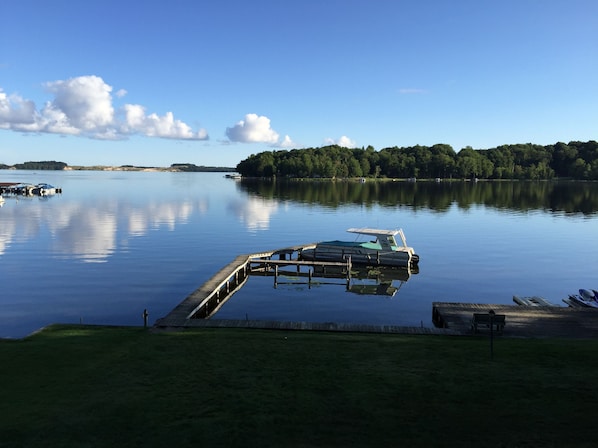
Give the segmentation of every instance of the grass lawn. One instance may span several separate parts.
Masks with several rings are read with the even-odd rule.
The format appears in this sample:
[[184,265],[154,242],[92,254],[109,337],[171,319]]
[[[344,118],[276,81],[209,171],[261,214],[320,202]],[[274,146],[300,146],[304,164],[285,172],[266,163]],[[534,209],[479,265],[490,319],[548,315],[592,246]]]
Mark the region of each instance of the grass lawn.
[[0,447],[192,446],[255,447],[369,446],[598,447],[598,433],[593,426],[598,416],[598,340],[495,339],[494,360],[490,360],[488,338],[358,334],[227,329],[207,329],[156,334],[140,328],[115,328],[79,326],[53,326],[24,340],[0,341]]

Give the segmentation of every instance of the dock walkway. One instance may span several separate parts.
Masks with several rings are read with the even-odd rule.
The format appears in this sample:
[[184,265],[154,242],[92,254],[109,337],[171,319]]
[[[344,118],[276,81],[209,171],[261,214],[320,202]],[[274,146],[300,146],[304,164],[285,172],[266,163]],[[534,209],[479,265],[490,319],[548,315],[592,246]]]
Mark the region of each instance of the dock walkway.
[[[211,314],[215,313],[222,305],[227,297],[233,294],[237,290],[247,281],[248,275],[248,263],[250,259],[250,255],[240,255],[233,261],[224,267],[204,284],[189,295],[166,316],[157,320],[155,325],[168,327],[187,326],[189,320],[200,311],[200,317],[207,317]],[[222,288],[226,289],[221,293]],[[219,297],[224,294],[226,297]]]

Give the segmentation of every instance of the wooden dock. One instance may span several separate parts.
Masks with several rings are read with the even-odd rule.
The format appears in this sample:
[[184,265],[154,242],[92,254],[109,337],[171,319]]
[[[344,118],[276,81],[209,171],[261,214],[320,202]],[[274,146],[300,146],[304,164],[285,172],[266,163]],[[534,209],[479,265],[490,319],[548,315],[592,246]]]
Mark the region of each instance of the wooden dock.
[[552,337],[575,338],[593,338],[598,337],[598,309],[549,306],[521,306],[511,305],[434,302],[432,313],[433,322],[437,327],[450,329],[457,333],[464,335],[472,335],[471,322],[474,313],[486,313],[492,310],[497,314],[502,314],[506,316],[506,323],[501,337]]
[[[318,267],[323,270],[336,268],[338,272],[342,271],[346,277],[350,279],[350,272],[351,266],[350,262],[342,263],[310,261],[303,261],[292,258],[294,254],[312,245],[298,246],[249,255],[240,255],[187,297],[166,316],[158,320],[154,326],[180,327],[188,326],[192,320],[211,318],[247,281],[251,273],[273,275],[276,283],[279,273],[278,268],[293,266],[298,273],[305,267],[311,268]],[[311,280],[311,269],[308,275]],[[272,258],[278,256],[278,260]]]
[[245,255],[241,255],[223,268],[205,283],[188,296],[166,316],[156,321],[156,326],[164,326],[171,327],[186,326],[189,320],[195,318],[207,318],[215,313],[247,280],[249,275],[248,264],[251,256]]
[[[455,331],[445,328],[415,327],[384,325],[370,325],[332,322],[305,322],[250,320],[225,320],[212,318],[219,308],[237,291],[244,285],[250,275],[273,275],[276,283],[277,276],[286,274],[278,268],[294,268],[293,275],[312,277],[310,276],[342,278],[350,282],[351,268],[350,261],[345,263],[310,261],[297,260],[292,257],[304,249],[314,245],[301,245],[269,252],[247,255],[240,255],[187,297],[166,316],[157,320],[153,326],[154,330],[194,328],[242,328],[349,332],[386,333],[414,334],[457,335]],[[317,275],[311,272],[318,269]],[[300,271],[307,268],[308,272]]]
[[[248,255],[240,255],[187,297],[166,316],[158,319],[154,325],[155,329],[178,328],[226,327],[333,331],[420,334],[472,335],[471,323],[474,313],[488,313],[491,309],[497,314],[504,315],[506,323],[500,337],[556,337],[593,338],[598,337],[598,308],[580,308],[549,306],[526,306],[441,302],[433,302],[432,318],[436,328],[391,326],[385,325],[362,325],[327,322],[323,323],[234,320],[224,320],[210,319],[247,281],[250,275],[272,275],[277,280],[281,268],[293,267],[296,271],[295,275],[306,276],[311,280],[312,270],[319,269],[318,276],[326,277],[327,268],[331,277],[345,278],[349,286],[351,273],[351,262],[344,263],[303,261],[292,256],[311,245],[307,245]],[[299,272],[306,267],[310,272]]]

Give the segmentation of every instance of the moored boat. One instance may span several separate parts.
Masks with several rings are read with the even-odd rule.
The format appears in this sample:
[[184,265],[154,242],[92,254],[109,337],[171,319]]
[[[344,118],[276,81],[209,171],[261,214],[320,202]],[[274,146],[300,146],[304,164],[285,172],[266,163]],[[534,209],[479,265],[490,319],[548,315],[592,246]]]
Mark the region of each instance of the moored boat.
[[585,297],[581,295],[576,295],[570,294],[568,298],[562,300],[571,306],[578,307],[587,307],[598,308],[598,301],[591,299]]
[[587,289],[579,289],[579,295],[585,300],[589,300],[598,301],[598,297],[594,292]]
[[[406,239],[402,229],[392,230],[365,228],[349,228],[347,232],[375,237],[375,241],[356,242],[335,240],[317,243],[314,248],[304,249],[299,256],[306,260],[329,261],[344,261],[350,259],[352,263],[358,264],[388,266],[396,266],[405,267],[415,265],[419,262],[419,258],[412,247],[407,246]],[[397,235],[400,241],[397,242]]]
[[53,195],[57,193],[57,188],[49,184],[43,183],[41,184],[37,184],[33,189],[31,193],[41,195],[39,196]]

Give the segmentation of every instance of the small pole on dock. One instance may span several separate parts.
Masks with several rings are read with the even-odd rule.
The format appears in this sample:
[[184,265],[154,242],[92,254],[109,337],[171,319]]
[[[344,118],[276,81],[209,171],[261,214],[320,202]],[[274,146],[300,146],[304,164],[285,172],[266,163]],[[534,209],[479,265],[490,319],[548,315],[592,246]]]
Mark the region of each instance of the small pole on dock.
[[274,283],[274,288],[277,288],[278,271],[278,265],[275,265],[274,270],[275,268]]
[[490,309],[488,315],[489,313],[490,331],[490,355],[491,361],[493,358],[493,325],[494,327],[493,321],[495,314],[494,310]]
[[351,269],[352,267],[351,258],[350,255],[347,259],[347,264],[346,268],[347,272],[347,276],[346,281],[347,279],[346,286],[347,290],[350,290],[351,276]]
[[147,328],[148,322],[148,318],[149,314],[147,310],[148,309],[144,309],[143,315],[144,323],[144,328]]

